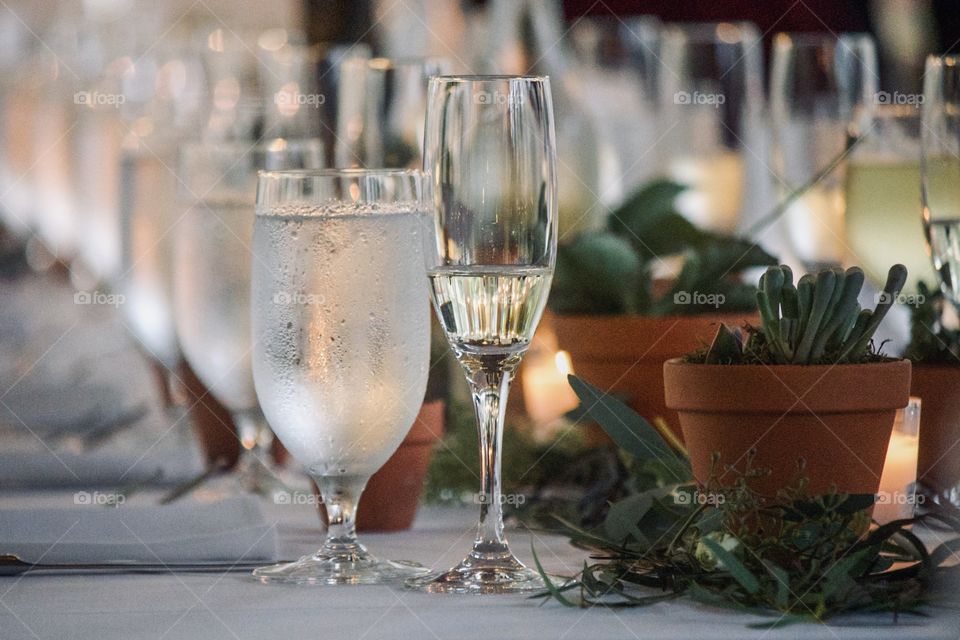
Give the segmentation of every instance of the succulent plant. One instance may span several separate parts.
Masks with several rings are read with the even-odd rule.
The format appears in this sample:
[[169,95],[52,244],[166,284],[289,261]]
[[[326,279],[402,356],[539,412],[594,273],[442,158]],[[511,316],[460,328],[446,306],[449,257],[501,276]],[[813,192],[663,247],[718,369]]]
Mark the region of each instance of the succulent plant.
[[864,282],[864,273],[859,267],[823,269],[816,274],[805,274],[794,286],[792,270],[784,265],[769,268],[759,280],[757,300],[762,326],[750,330],[748,339],[744,344],[739,335],[722,325],[703,358],[703,362],[715,364],[755,361],[770,364],[813,364],[827,362],[864,362],[871,354],[871,340],[884,317],[898,297],[907,277],[907,270],[902,264],[896,264],[890,268],[884,289],[874,310],[861,309],[858,298]]

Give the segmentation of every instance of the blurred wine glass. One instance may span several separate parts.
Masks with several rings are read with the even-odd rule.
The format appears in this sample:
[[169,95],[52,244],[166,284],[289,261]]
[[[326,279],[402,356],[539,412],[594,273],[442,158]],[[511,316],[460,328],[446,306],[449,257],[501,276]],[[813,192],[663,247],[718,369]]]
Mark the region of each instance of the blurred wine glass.
[[254,205],[258,170],[317,168],[323,165],[322,143],[317,139],[297,140],[280,138],[252,143],[219,141],[188,144],[182,148],[180,163],[180,198],[186,210],[174,230],[174,316],[177,333],[186,360],[206,387],[232,414],[242,448],[237,477],[241,486],[249,491],[266,492],[278,484],[270,461],[273,436],[257,401],[253,383],[250,284],[253,250]]
[[45,39],[48,44],[42,52],[39,67],[42,80],[29,124],[30,134],[27,144],[30,151],[30,189],[32,226],[35,232],[28,245],[28,256],[33,266],[42,269],[58,263],[65,267],[76,254],[79,227],[72,175],[73,138],[75,134],[73,111],[75,103],[89,98],[82,90],[80,71],[74,68],[79,57],[79,16],[65,10],[55,21]]
[[663,67],[659,72],[660,132],[659,146],[663,149],[667,177],[689,188],[677,198],[677,207],[690,221],[704,228],[720,232],[735,232],[742,213],[747,177],[746,164],[763,143],[762,115],[763,105],[762,70],[762,50],[759,33],[753,23],[728,23],[668,24],[662,29],[660,56]]
[[318,137],[323,141],[328,164],[332,164],[337,126],[337,100],[343,65],[352,60],[367,60],[370,56],[369,46],[361,43],[349,45],[308,45],[289,42],[267,50],[260,58],[261,81],[265,95],[265,130],[269,136],[288,137]]
[[844,192],[846,237],[852,260],[863,268],[868,280],[879,289],[883,287],[889,265],[901,262],[908,268],[909,278],[904,288],[906,294],[916,293],[919,280],[931,284],[935,278],[924,242],[924,231],[921,223],[920,156],[921,120],[918,103],[908,104],[877,104],[860,123],[862,129],[855,132],[860,139],[850,153],[846,171]]
[[172,39],[133,60],[123,74],[125,94],[131,97],[122,107],[125,131],[119,163],[118,183],[121,250],[120,287],[127,301],[122,308],[129,327],[146,352],[160,365],[161,371],[177,372],[181,358],[174,327],[172,305],[172,246],[173,230],[183,212],[177,205],[177,149],[180,144],[197,133],[206,114],[207,87],[198,48],[193,45],[189,33]]
[[3,195],[0,216],[4,229],[9,232],[11,242],[19,245],[24,242],[29,232],[26,214],[25,173],[29,168],[23,160],[26,154],[22,143],[23,123],[37,82],[27,82],[33,75],[29,73],[37,61],[36,46],[23,22],[11,12],[1,12],[0,17],[0,191]]
[[947,297],[960,309],[960,227],[960,56],[951,55],[942,57],[932,56],[927,58],[922,103],[922,218],[933,264],[937,272],[939,283]]
[[612,151],[611,157],[597,159],[605,167],[600,176],[600,197],[608,206],[616,206],[653,177],[659,169],[660,156],[656,142],[658,135],[657,75],[659,71],[660,21],[652,16],[619,17],[615,16],[586,16],[576,22],[569,32],[576,63],[569,72],[576,74],[590,100],[585,103],[593,111],[600,135],[608,144],[598,148]]
[[[877,57],[873,38],[866,34],[817,34],[779,33],[774,37],[770,85],[771,119],[773,127],[774,165],[781,199],[805,185],[829,167],[847,147],[855,118],[869,118],[878,88]],[[840,264],[846,253],[843,202],[843,179],[846,163],[842,163],[802,194],[784,213],[791,249],[808,271]]]
[[335,161],[337,167],[368,168],[412,168],[421,166],[424,118],[426,110],[427,84],[429,77],[442,74],[449,69],[449,64],[442,59],[421,59],[395,60],[384,58],[363,59],[356,58],[344,61],[341,65],[337,101],[337,131],[335,147]]
[[7,228],[26,244],[36,227],[35,215],[37,206],[32,190],[33,155],[31,146],[32,124],[36,114],[36,107],[44,84],[52,74],[52,62],[47,52],[31,46],[10,79],[17,88],[6,97],[4,107],[4,161],[8,171],[5,185],[2,211]]

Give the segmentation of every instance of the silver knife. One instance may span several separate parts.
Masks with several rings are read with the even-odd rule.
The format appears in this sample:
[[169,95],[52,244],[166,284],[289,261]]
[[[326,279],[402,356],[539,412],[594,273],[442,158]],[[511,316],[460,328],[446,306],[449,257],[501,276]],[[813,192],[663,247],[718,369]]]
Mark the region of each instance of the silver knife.
[[275,563],[266,561],[256,562],[173,563],[150,563],[128,562],[100,563],[33,563],[25,561],[13,554],[0,554],[0,577],[7,577],[24,575],[57,574],[71,573],[90,574],[142,573],[151,574],[174,573],[218,573],[250,571],[256,568]]

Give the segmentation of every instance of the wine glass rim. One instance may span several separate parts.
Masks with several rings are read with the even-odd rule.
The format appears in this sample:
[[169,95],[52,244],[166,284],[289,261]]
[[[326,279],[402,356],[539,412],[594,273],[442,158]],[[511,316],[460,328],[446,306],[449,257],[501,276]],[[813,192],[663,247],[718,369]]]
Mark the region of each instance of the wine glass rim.
[[515,80],[522,81],[541,82],[549,80],[549,75],[525,74],[520,75],[500,74],[453,74],[451,75],[444,74],[440,75],[431,76],[431,81],[454,82],[476,82],[499,81]]
[[290,150],[295,151],[313,148],[318,149],[323,149],[323,142],[321,138],[317,137],[290,138],[284,137],[274,137],[272,138],[263,138],[253,142],[246,140],[229,140],[203,139],[184,142],[181,146],[184,151],[206,151],[217,154],[238,153],[242,156],[251,153],[256,153],[266,151],[275,151]]
[[297,169],[259,170],[257,175],[261,178],[272,178],[276,179],[289,178],[297,178],[301,179],[312,178],[389,177],[421,177],[425,174],[419,169],[391,168],[377,168],[373,169],[361,168],[316,168],[314,169]]
[[930,65],[949,66],[960,66],[960,54],[954,54],[947,53],[943,54],[928,54],[926,64]]
[[817,45],[837,43],[843,40],[872,40],[872,36],[869,32],[861,31],[832,32],[810,31],[782,31],[774,34],[774,42],[787,38],[793,42],[804,45],[816,44]]
[[663,38],[674,41],[680,38],[691,44],[740,44],[754,41],[760,38],[760,34],[755,23],[748,20],[732,20],[728,21],[674,22],[669,22],[663,25],[662,34]]
[[395,57],[385,56],[374,56],[369,58],[355,57],[345,61],[351,64],[362,65],[368,69],[374,71],[385,70],[391,70],[403,68],[430,67],[435,67],[439,68],[445,65],[449,60],[441,56],[399,56]]

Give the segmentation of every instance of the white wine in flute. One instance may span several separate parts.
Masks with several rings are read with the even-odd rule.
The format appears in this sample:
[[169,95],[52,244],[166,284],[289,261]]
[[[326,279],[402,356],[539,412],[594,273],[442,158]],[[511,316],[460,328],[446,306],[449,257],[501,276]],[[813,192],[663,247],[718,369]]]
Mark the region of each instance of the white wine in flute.
[[452,345],[458,354],[521,354],[526,350],[539,322],[549,293],[552,273],[547,267],[485,266],[447,267],[428,271],[432,287],[432,295],[437,313]]
[[386,210],[372,212],[302,210],[257,215],[254,248],[254,334],[259,342],[254,367],[258,394],[264,414],[287,449],[314,477],[368,477],[383,465],[400,444],[418,414],[426,388],[430,334],[427,295],[420,235],[422,213],[411,209]]

